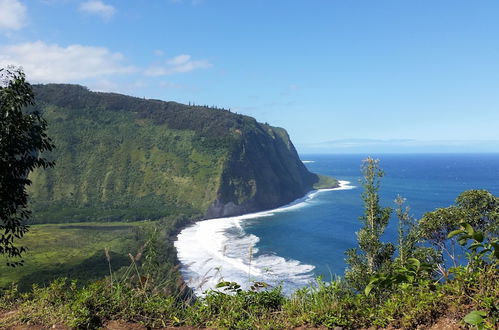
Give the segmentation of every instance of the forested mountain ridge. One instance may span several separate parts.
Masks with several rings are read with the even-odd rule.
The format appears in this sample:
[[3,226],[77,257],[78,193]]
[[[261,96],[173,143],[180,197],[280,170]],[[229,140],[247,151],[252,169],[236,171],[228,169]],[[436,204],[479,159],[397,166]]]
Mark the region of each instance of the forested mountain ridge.
[[[260,123],[250,117],[223,110],[156,100],[148,100],[112,93],[91,92],[83,86],[62,84],[33,85],[37,108],[48,121],[48,134],[56,145],[56,149],[48,156],[57,163],[53,169],[34,171],[30,176],[33,182],[29,190],[34,223],[98,220],[136,219],[185,216],[193,218],[225,216],[272,208],[289,202],[302,196],[321,180],[318,175],[307,172],[285,130]],[[329,185],[336,184],[330,179]]]

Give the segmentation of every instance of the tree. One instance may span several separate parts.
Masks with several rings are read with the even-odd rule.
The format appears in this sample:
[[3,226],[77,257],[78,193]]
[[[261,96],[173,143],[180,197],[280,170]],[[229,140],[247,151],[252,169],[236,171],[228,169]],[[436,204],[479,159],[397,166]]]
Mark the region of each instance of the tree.
[[[456,267],[458,263],[455,249],[456,247],[456,239],[447,237],[452,232],[459,229],[460,223],[465,222],[483,232],[488,237],[496,236],[499,225],[499,199],[486,190],[469,190],[462,193],[457,197],[455,205],[425,213],[419,223],[419,229],[422,237],[436,247],[442,256],[446,255],[453,263]],[[445,277],[445,268],[441,265],[441,271]]]
[[398,195],[395,201],[397,207],[395,211],[398,219],[398,237],[396,249],[397,251],[397,256],[394,261],[394,264],[398,267],[404,267],[409,263],[410,265],[412,259],[416,259],[420,262],[432,267],[436,267],[442,261],[439,253],[434,249],[428,246],[422,245],[423,238],[418,226],[418,221],[410,215],[410,208],[405,205],[406,199]]
[[[53,166],[53,163],[40,156],[41,152],[53,150],[54,146],[46,133],[47,123],[37,111],[29,111],[25,108],[34,105],[34,95],[30,84],[26,81],[24,73],[20,70],[9,67],[0,69],[0,77],[1,81],[0,88],[0,254],[12,258],[21,258],[25,248],[16,245],[16,240],[22,238],[28,229],[27,221],[31,213],[28,207],[28,196],[25,188],[32,183],[27,176],[33,169],[41,167],[45,168]],[[16,261],[11,261],[6,264],[13,266],[23,264],[23,259]]]
[[364,214],[359,219],[364,226],[357,234],[358,248],[346,250],[347,257],[346,261],[349,266],[345,275],[347,281],[356,289],[360,291],[368,284],[370,278],[376,273],[389,266],[394,250],[393,244],[381,242],[381,238],[388,224],[391,213],[391,208],[387,207],[381,207],[379,201],[379,194],[380,180],[384,174],[379,165],[379,160],[369,157],[364,160],[361,168],[363,175],[362,183],[364,190],[362,194],[362,198],[364,202]]
[[468,190],[459,195],[456,200],[456,205],[463,210],[464,216],[464,221],[470,224],[478,230],[483,231],[487,235],[498,237],[499,231],[499,198],[493,195],[489,192],[485,190]]

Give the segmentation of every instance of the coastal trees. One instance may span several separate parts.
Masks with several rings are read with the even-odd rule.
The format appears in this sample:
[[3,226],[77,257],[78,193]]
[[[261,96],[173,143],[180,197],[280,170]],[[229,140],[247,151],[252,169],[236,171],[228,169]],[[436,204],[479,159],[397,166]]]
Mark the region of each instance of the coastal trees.
[[381,242],[381,238],[388,224],[392,210],[388,207],[381,207],[379,200],[379,195],[380,181],[384,174],[379,165],[379,160],[369,157],[363,161],[361,169],[363,175],[362,184],[364,191],[361,195],[364,202],[364,213],[359,219],[364,226],[356,233],[359,247],[354,249],[350,249],[346,251],[348,268],[345,274],[346,280],[357,290],[362,290],[368,283],[370,278],[376,273],[388,267],[391,261],[394,250],[393,244]]
[[[23,247],[16,246],[15,241],[23,236],[29,230],[26,221],[31,213],[27,206],[28,202],[26,188],[31,182],[28,178],[29,171],[41,167],[45,168],[53,166],[53,163],[40,156],[40,152],[52,150],[54,146],[46,133],[46,122],[37,111],[25,111],[26,107],[34,104],[34,97],[31,86],[25,79],[25,75],[21,70],[10,68],[0,68],[0,254],[12,258],[19,258],[25,250]],[[7,263],[13,266],[22,264],[22,260]]]
[[[465,222],[469,224],[474,228],[483,232],[486,237],[497,237],[499,226],[499,199],[486,190],[469,190],[460,194],[456,199],[455,205],[444,208],[440,208],[425,214],[421,219],[418,224],[421,237],[435,247],[442,257],[444,256],[450,259],[455,267],[458,265],[458,259],[455,252],[457,246],[455,238],[449,238],[448,235],[452,232],[459,229],[460,223]],[[439,267],[444,274],[443,264]]]
[[465,222],[469,223],[479,230],[484,231],[485,235],[491,235],[498,236],[499,232],[499,199],[486,190],[468,190],[459,195],[456,200],[456,205],[461,209],[464,214],[464,218]]

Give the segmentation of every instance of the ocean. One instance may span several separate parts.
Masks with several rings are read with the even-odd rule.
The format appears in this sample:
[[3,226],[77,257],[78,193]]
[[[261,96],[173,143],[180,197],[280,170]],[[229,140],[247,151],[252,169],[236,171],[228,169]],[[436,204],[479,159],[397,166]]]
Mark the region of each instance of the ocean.
[[[199,222],[181,231],[175,244],[181,264],[181,271],[189,286],[199,294],[207,289],[212,288],[221,280],[237,282],[247,289],[253,281],[263,281],[272,285],[282,285],[284,292],[288,294],[300,287],[311,284],[318,275],[327,281],[344,274],[345,266],[345,250],[357,246],[355,232],[362,226],[357,218],[363,213],[362,192],[359,181],[361,177],[360,167],[365,155],[299,155],[310,171],[335,177],[342,182],[341,188],[315,191],[289,205],[273,210],[235,217],[208,220]],[[485,189],[499,196],[499,154],[384,154],[371,156],[380,159],[380,166],[384,171],[380,191],[381,205],[395,207],[394,201],[398,194],[405,198],[413,216],[419,218],[426,212],[453,204],[455,199],[461,192],[471,189]],[[384,241],[396,241],[397,219],[393,217],[383,237]]]

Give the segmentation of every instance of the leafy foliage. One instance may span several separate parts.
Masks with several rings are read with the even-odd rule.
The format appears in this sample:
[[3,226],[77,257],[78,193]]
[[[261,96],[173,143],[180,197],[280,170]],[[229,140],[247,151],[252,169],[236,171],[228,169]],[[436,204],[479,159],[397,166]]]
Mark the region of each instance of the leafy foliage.
[[[11,258],[20,258],[26,248],[15,246],[15,240],[21,238],[29,230],[26,222],[32,213],[28,208],[28,198],[26,187],[31,184],[31,180],[27,177],[30,172],[37,168],[45,168],[53,166],[53,163],[40,156],[41,152],[53,150],[54,146],[46,134],[47,124],[38,111],[27,112],[24,108],[34,104],[34,97],[30,83],[26,82],[24,73],[19,70],[8,68],[0,69],[0,79],[4,80],[4,86],[0,86],[0,233],[0,255],[5,255]],[[22,260],[7,262],[13,266],[22,264]]]
[[386,274],[382,273],[378,273],[371,278],[371,280],[364,290],[364,293],[368,296],[374,288],[383,290],[390,289],[394,286],[398,285],[402,283],[415,284],[424,277],[429,278],[432,270],[431,265],[422,263],[416,258],[408,258],[406,261],[404,266],[397,266],[392,269],[390,273]]
[[489,192],[485,190],[468,190],[459,195],[456,200],[456,206],[462,209],[464,214],[463,221],[469,224],[478,230],[483,232],[487,236],[499,236],[499,198],[493,195]]
[[[498,198],[487,191],[483,190],[469,190],[461,194],[457,197],[455,205],[450,206],[446,208],[442,208],[426,213],[419,222],[418,229],[422,237],[435,247],[441,256],[446,256],[452,260],[454,266],[458,266],[456,251],[456,239],[454,234],[449,237],[449,233],[456,233],[460,228],[460,224],[464,222],[482,232],[486,237],[498,236],[499,218],[499,205]],[[442,264],[440,267],[443,277],[447,276]]]

